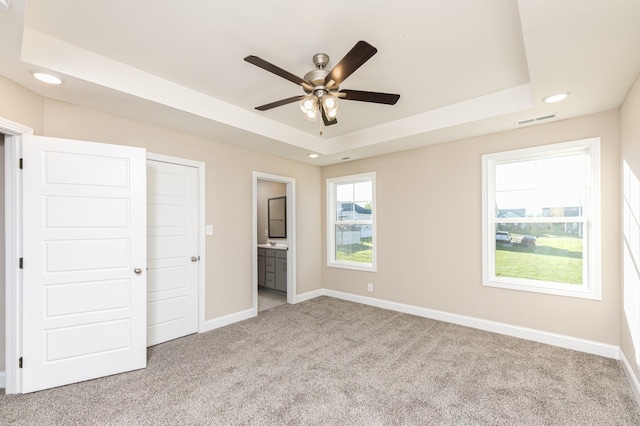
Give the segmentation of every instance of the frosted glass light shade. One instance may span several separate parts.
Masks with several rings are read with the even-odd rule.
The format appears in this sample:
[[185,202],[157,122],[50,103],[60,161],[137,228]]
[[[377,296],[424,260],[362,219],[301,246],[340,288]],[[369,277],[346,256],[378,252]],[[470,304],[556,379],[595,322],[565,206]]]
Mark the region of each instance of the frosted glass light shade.
[[299,104],[301,109],[305,115],[305,119],[312,121],[316,121],[318,116],[318,100],[315,95],[311,94],[311,95],[306,96],[301,100]]
[[337,117],[339,106],[338,98],[332,94],[328,94],[322,97],[322,102],[325,114],[329,120],[333,120]]

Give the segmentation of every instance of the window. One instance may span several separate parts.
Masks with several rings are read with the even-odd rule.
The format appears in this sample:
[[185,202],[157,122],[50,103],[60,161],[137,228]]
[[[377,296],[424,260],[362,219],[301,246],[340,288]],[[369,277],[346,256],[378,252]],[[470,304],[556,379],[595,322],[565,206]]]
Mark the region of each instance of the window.
[[483,285],[488,286],[594,299],[600,299],[600,232],[599,215],[600,209],[599,138],[493,154],[483,155]]
[[376,239],[375,232],[375,172],[330,179],[327,180],[327,194],[328,266],[369,271],[376,271],[375,250]]

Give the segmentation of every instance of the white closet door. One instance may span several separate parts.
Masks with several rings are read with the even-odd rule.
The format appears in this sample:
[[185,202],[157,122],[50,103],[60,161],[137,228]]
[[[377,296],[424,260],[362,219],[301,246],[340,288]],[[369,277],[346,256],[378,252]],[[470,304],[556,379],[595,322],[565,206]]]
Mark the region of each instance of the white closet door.
[[147,160],[147,230],[148,246],[147,345],[150,346],[190,334],[198,332],[198,284],[199,280],[198,225],[199,190],[198,185],[198,168],[153,160]]
[[23,307],[23,392],[29,392],[146,367],[146,150],[138,148],[23,135]]

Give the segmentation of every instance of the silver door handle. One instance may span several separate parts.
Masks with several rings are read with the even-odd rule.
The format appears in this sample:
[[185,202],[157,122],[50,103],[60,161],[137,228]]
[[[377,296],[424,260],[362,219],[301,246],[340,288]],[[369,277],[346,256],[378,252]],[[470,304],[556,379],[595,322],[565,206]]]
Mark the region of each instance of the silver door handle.
[[199,259],[200,258],[196,256],[192,256],[191,258],[191,262],[197,262]]
[[139,268],[135,268],[134,271],[136,274],[140,274],[142,273],[142,269],[138,267]]

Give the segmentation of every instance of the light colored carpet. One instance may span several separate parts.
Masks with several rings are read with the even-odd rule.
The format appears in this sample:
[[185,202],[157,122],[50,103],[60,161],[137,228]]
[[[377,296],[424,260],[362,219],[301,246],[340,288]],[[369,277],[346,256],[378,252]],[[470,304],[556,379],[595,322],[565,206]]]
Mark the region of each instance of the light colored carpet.
[[262,312],[258,317],[206,333],[190,336],[149,348],[147,369],[26,395],[14,396],[0,395],[0,423],[22,425],[77,424],[232,425],[405,425],[640,425],[640,411],[618,361],[326,297],[322,297],[295,305],[284,305]]

